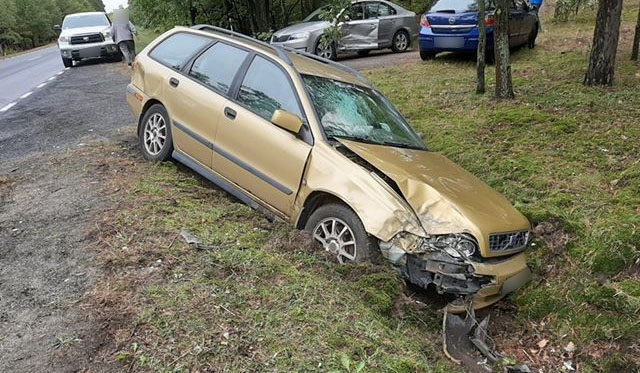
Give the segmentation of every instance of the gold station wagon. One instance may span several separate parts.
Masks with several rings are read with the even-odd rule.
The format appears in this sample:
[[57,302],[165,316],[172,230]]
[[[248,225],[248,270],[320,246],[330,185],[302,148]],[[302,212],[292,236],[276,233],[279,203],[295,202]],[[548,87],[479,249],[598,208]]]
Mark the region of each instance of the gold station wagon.
[[310,54],[269,45],[237,33],[207,25],[177,27],[160,36],[141,52],[134,63],[131,82],[126,89],[128,102],[137,121],[140,146],[143,156],[152,161],[176,159],[244,202],[273,218],[291,222],[297,229],[305,229],[342,263],[366,260],[380,253],[394,265],[407,280],[424,288],[431,284],[439,291],[464,296],[471,295],[477,308],[489,305],[523,285],[531,277],[524,252],[529,240],[530,223],[503,196],[443,156],[430,151],[394,106],[359,73],[345,66]]

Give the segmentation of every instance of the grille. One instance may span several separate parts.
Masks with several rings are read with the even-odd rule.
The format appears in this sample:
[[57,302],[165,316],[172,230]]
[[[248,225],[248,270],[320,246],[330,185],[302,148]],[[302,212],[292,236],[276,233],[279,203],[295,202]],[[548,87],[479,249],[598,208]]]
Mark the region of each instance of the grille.
[[517,232],[498,234],[489,235],[489,244],[491,252],[508,252],[524,248],[527,244],[529,239],[530,231],[521,231]]
[[279,36],[273,35],[272,38],[272,42],[285,42],[289,40],[290,36],[291,35],[283,35]]
[[96,43],[103,42],[104,40],[101,34],[90,34],[92,35],[72,36],[70,40],[70,44],[75,45],[79,44],[83,44]]

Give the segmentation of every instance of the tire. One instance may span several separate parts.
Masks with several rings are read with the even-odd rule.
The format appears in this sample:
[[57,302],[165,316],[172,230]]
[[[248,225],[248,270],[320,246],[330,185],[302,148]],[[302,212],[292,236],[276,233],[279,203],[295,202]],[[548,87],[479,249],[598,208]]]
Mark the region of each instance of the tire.
[[337,59],[337,55],[336,51],[335,44],[332,43],[328,48],[322,48],[321,45],[321,41],[319,38],[318,40],[315,44],[314,49],[314,54],[327,59],[334,61]]
[[365,261],[372,261],[381,255],[375,238],[369,236],[365,230],[361,221],[355,213],[348,207],[342,204],[334,203],[330,203],[321,206],[312,213],[305,225],[305,230],[310,231],[315,241],[317,241],[328,251],[335,254],[340,263],[355,263]]
[[361,50],[357,52],[358,55],[362,57],[368,56],[369,55],[371,51],[369,50]]
[[65,68],[68,68],[73,67],[73,60],[68,58],[62,58],[62,61]]
[[138,133],[139,143],[142,154],[145,159],[155,162],[159,162],[169,160],[173,151],[172,135],[169,116],[165,108],[159,104],[154,104],[144,114]]
[[538,34],[538,25],[536,25],[534,29],[529,36],[527,43],[527,47],[530,49],[534,49],[536,45],[536,41]]
[[391,48],[393,52],[397,53],[401,53],[406,51],[409,47],[411,42],[408,33],[404,30],[398,30],[394,35],[392,40],[392,44]]
[[435,59],[436,55],[436,53],[434,52],[432,52],[420,50],[420,59],[421,57],[422,61],[426,61]]

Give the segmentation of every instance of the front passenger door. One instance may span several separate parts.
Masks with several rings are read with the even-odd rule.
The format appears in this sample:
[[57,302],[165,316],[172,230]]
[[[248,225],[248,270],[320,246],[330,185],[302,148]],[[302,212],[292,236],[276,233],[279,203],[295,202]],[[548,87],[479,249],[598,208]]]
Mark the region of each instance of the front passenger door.
[[365,19],[365,12],[364,3],[356,3],[351,5],[348,10],[349,14],[349,21],[345,22],[342,27],[342,31],[343,37],[341,41],[342,49],[347,50],[369,50],[378,48],[379,19],[375,18]]
[[227,101],[216,138],[214,150],[214,170],[284,214],[289,216],[298,191],[311,146],[300,139],[296,135],[276,126],[269,121],[276,110],[282,109],[304,118],[298,96],[291,83],[288,74],[273,62],[256,54],[239,87],[236,99]]

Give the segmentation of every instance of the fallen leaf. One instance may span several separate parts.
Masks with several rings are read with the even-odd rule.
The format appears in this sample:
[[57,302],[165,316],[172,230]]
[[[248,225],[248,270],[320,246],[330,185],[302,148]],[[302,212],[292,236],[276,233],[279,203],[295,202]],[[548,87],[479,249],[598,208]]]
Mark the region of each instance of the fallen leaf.
[[546,347],[549,341],[547,339],[543,339],[541,340],[537,343],[538,347],[542,349]]
[[564,348],[565,351],[569,353],[570,353],[574,352],[576,348],[573,342],[569,342]]

